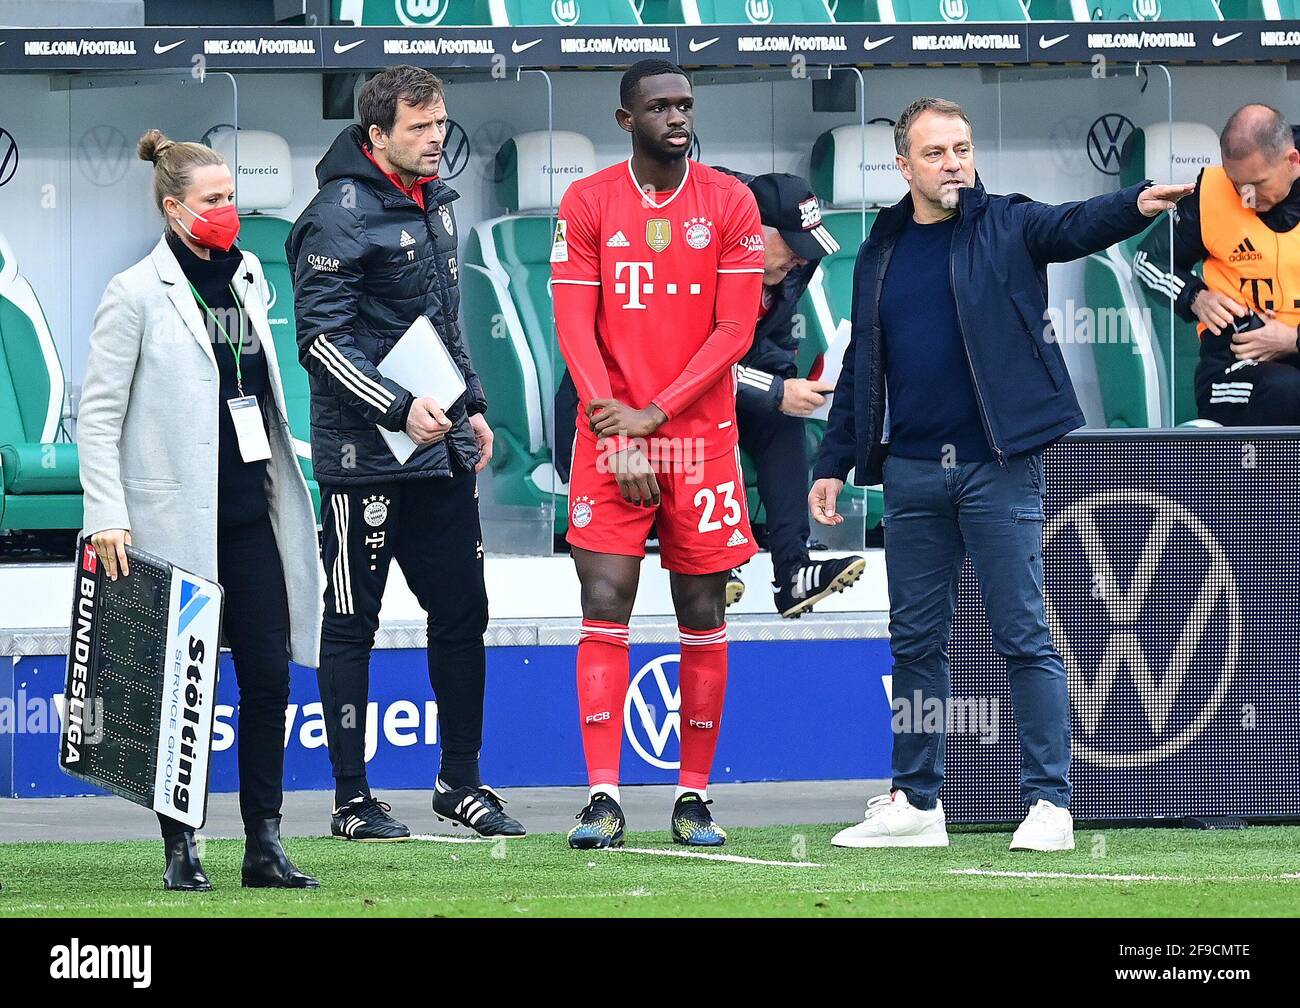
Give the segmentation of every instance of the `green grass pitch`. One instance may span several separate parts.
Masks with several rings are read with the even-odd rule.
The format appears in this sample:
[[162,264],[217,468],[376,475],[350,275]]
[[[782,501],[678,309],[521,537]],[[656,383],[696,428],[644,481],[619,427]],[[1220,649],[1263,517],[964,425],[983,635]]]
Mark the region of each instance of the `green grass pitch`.
[[[0,916],[731,916],[1293,916],[1300,913],[1300,827],[1258,827],[1243,831],[1132,829],[1076,830],[1077,851],[1063,854],[1011,854],[1006,833],[953,832],[948,849],[847,851],[829,845],[835,826],[735,828],[721,854],[772,862],[811,862],[817,865],[773,865],[629,852],[575,852],[557,834],[493,843],[448,843],[423,840],[371,845],[316,838],[292,838],[287,845],[299,866],[321,877],[322,889],[312,892],[250,891],[238,886],[242,841],[207,840],[202,857],[215,889],[209,894],[174,894],[161,891],[161,842],[0,844]],[[629,835],[628,847],[681,852],[660,832]],[[1028,878],[969,873],[978,872],[1058,873],[1139,878]]]

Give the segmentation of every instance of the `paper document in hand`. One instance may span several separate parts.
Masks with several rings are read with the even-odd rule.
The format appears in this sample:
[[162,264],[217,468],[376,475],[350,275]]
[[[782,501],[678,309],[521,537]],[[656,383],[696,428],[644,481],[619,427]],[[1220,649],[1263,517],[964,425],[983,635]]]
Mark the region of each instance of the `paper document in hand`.
[[[465,394],[467,386],[463,375],[437,332],[426,317],[420,315],[377,366],[380,374],[404,387],[416,398],[431,397],[444,412],[449,412],[453,405]],[[378,426],[379,431],[400,464],[405,464],[419,446],[404,432],[394,432]]]
[[[841,320],[830,343],[822,357],[822,371],[818,380],[832,385],[837,384],[843,364],[843,359],[851,337],[851,321]],[[825,395],[825,402],[810,414],[811,419],[827,420],[833,400],[833,392]]]

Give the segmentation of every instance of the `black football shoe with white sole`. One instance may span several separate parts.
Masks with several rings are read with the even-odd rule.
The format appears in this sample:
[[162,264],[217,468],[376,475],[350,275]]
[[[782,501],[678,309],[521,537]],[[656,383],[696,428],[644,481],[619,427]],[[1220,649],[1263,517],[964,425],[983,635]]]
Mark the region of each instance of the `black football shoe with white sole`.
[[833,593],[842,592],[859,580],[865,568],[866,560],[860,556],[850,556],[829,560],[811,562],[797,567],[788,584],[774,587],[776,608],[784,618],[797,618],[812,609],[815,604]]
[[331,819],[331,833],[337,839],[367,842],[397,842],[409,840],[410,834],[409,828],[390,815],[391,805],[366,795],[359,795],[348,802],[334,810]]
[[725,606],[729,607],[740,601],[745,591],[745,584],[741,576],[740,569],[731,569],[726,582],[725,593]]
[[728,835],[713,819],[708,807],[712,803],[693,792],[687,792],[675,801],[670,820],[670,832],[674,843],[690,846],[718,847],[724,844]]
[[583,850],[623,847],[626,825],[626,818],[618,802],[604,791],[598,791],[575,817],[579,823],[568,832],[568,843],[571,848]]
[[439,780],[432,801],[433,810],[439,821],[449,821],[474,830],[479,836],[487,838],[510,837],[521,837],[526,835],[526,828],[502,810],[507,801],[493,789],[487,786],[450,789]]

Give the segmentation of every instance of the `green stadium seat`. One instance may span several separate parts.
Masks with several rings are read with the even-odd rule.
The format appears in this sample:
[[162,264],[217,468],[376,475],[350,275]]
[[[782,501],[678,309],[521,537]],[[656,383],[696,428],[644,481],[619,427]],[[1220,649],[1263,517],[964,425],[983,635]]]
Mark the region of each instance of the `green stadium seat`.
[[[1175,317],[1171,328],[1168,299],[1153,296],[1137,279],[1134,272],[1149,268],[1138,248],[1145,233],[1089,257],[1084,264],[1084,301],[1090,313],[1093,340],[1091,344],[1105,426],[1134,428],[1180,424],[1197,416],[1191,381],[1200,347],[1194,326]],[[1161,182],[1194,178],[1202,165],[1218,162],[1218,142],[1214,131],[1205,125],[1186,122],[1162,122],[1134,131],[1121,152],[1121,187],[1148,178]],[[1169,227],[1167,219],[1162,215],[1151,227]],[[1170,401],[1170,367],[1177,384]]]
[[1029,13],[1022,0],[840,0],[833,8],[836,23],[879,23],[888,24],[1014,22],[1029,20]]
[[564,25],[641,25],[640,3],[630,0],[334,0],[332,10],[334,22],[368,26],[379,25],[415,27],[494,26],[498,27]]
[[1271,21],[1300,19],[1300,0],[1219,0],[1219,7],[1225,20],[1264,20]]
[[1224,19],[1218,0],[1071,0],[1071,8],[1075,21],[1219,21]]
[[[497,438],[485,491],[493,504],[517,507],[542,507],[557,494],[567,498],[567,486],[558,478],[553,464],[554,398],[564,369],[555,338],[549,282],[553,213],[569,183],[597,169],[592,141],[578,133],[538,131],[517,135],[497,152],[497,198],[508,214],[476,224],[467,235],[461,262],[462,324],[471,357],[488,393],[490,419]],[[555,509],[557,534],[567,527],[567,502],[560,500]]]
[[489,0],[333,0],[332,15],[334,23],[349,23],[359,26],[453,27],[458,26],[487,26],[493,24]]
[[225,129],[212,133],[210,143],[236,171],[237,203],[241,212],[239,247],[259,257],[267,283],[267,312],[286,401],[289,423],[300,465],[307,480],[319,521],[320,491],[313,474],[310,441],[310,393],[308,377],[298,358],[291,269],[287,261],[285,246],[293,222],[266,212],[285,209],[293,200],[291,152],[286,141],[275,133],[240,128],[237,140],[233,130]]
[[59,442],[65,388],[63,371],[49,326],[35,293],[26,279],[19,274],[17,261],[6,239],[0,234],[0,530],[76,531],[82,524],[82,497],[75,444]]
[[708,25],[825,24],[835,23],[836,19],[827,0],[645,0],[640,15],[646,24]]

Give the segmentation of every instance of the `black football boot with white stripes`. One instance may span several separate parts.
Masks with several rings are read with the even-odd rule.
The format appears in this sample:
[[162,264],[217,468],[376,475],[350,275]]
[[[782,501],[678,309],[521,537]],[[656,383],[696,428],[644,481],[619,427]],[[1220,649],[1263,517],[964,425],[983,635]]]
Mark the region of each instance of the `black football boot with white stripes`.
[[359,795],[333,811],[331,819],[331,832],[334,838],[366,842],[397,842],[410,840],[409,828],[389,815],[391,806],[368,795]]
[[789,583],[783,586],[774,584],[776,608],[784,618],[797,618],[812,609],[815,604],[835,592],[841,592],[855,583],[861,576],[865,568],[865,558],[858,556],[850,556],[836,559],[811,562],[796,568]]
[[526,829],[517,821],[503,811],[506,800],[490,786],[451,788],[438,779],[432,802],[434,814],[441,821],[448,821],[472,829],[482,837],[521,837],[526,835]]
[[734,568],[729,571],[725,588],[725,606],[729,607],[740,601],[745,591],[745,585],[739,568]]

